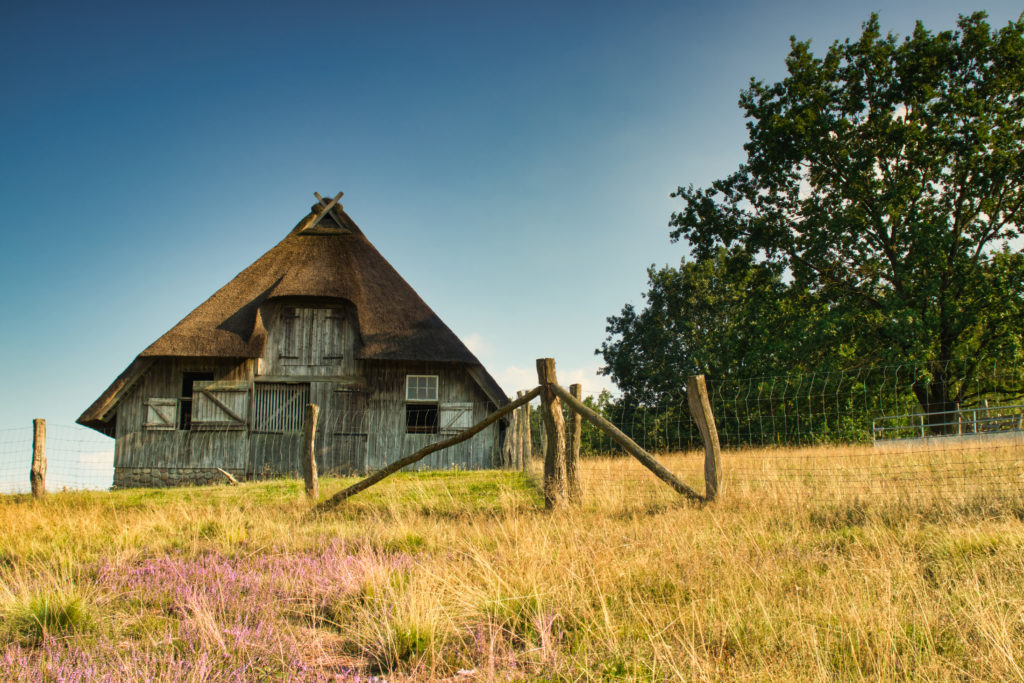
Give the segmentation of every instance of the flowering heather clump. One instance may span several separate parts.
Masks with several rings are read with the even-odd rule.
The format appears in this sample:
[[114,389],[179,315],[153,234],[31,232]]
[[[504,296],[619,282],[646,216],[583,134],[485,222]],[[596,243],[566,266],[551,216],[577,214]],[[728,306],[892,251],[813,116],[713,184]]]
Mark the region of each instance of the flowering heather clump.
[[190,557],[165,555],[124,563],[101,562],[90,574],[94,589],[113,597],[111,606],[128,612],[124,635],[136,636],[135,640],[116,642],[102,636],[87,639],[43,637],[39,649],[14,642],[5,647],[0,665],[2,680],[115,681],[165,680],[236,681],[285,678],[291,680],[369,680],[344,664],[347,659],[322,651],[322,638],[311,638],[309,630],[323,606],[359,590],[369,573],[406,571],[410,564],[408,556],[393,554],[386,555],[367,550],[354,555],[341,543],[331,543],[314,552],[279,551],[236,557],[205,554]]

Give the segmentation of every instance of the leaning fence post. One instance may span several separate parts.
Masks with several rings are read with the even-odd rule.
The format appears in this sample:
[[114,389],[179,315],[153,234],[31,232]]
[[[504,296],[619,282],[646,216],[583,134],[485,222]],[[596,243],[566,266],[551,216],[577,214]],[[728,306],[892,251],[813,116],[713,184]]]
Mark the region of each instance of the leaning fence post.
[[557,384],[554,358],[541,358],[536,361],[539,383],[541,388],[542,410],[546,439],[543,488],[546,508],[550,509],[564,506],[566,497],[565,476],[566,466],[565,443],[565,423],[561,408],[561,401],[550,388],[549,384]]
[[700,431],[705,448],[705,463],[704,470],[706,491],[704,500],[711,501],[716,500],[720,487],[722,475],[720,445],[716,426],[709,399],[704,374],[689,377],[687,388],[688,400],[690,412]]
[[307,404],[304,417],[304,432],[302,464],[306,495],[314,501],[318,498],[318,476],[315,455],[315,446],[316,428],[319,411],[319,406],[315,404]]
[[42,498],[45,494],[45,481],[47,465],[45,452],[46,434],[46,426],[45,419],[33,419],[33,453],[30,474],[30,482],[32,495],[37,498]]
[[[581,447],[582,417],[576,410],[569,410],[569,424],[567,428],[566,471],[566,481],[568,497],[571,503],[579,503],[582,494],[578,474],[578,462],[580,455]],[[578,400],[582,400],[582,388],[580,384],[571,384],[570,389],[571,395]]]

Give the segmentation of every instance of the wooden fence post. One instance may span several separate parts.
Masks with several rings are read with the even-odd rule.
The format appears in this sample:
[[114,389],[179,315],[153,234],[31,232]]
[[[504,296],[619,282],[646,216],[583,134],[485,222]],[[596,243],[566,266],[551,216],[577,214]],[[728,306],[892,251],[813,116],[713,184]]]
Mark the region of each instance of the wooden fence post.
[[[570,502],[576,504],[580,502],[582,493],[578,473],[578,462],[581,450],[582,417],[576,410],[569,410],[569,424],[567,430],[567,437],[568,441],[566,455],[566,480],[568,497]],[[572,384],[569,389],[572,396],[578,400],[582,400],[582,388],[580,384]]]
[[548,385],[557,384],[554,359],[543,358],[536,361],[539,383],[541,388],[542,412],[545,428],[546,440],[543,488],[546,508],[550,509],[563,507],[566,499],[565,473],[566,467],[565,442],[565,424],[560,401]]
[[[523,438],[523,425],[521,424],[523,417],[522,407],[514,411],[510,415],[514,429],[513,437],[514,441],[514,453],[515,453],[514,466],[520,470],[525,470],[525,446]],[[517,391],[517,398],[521,398],[524,393],[523,391]]]
[[36,498],[42,498],[45,494],[45,481],[47,465],[45,452],[46,436],[46,426],[45,419],[33,419],[33,453],[30,474],[30,482],[32,495]]
[[306,404],[304,420],[304,432],[302,464],[306,495],[315,502],[318,498],[318,475],[315,454],[316,429],[319,412],[319,406],[315,404]]
[[704,471],[706,492],[704,500],[711,501],[716,499],[720,489],[722,474],[720,445],[716,426],[709,399],[704,375],[696,375],[689,378],[687,385],[688,402],[690,412],[699,429],[705,448],[705,462]]
[[509,415],[509,419],[506,430],[504,432],[504,439],[498,455],[500,468],[506,470],[511,469],[515,466],[516,458],[515,429],[516,431],[515,416],[514,412]]
[[521,436],[523,448],[523,467],[524,471],[528,471],[532,465],[533,452],[532,447],[532,439],[531,414],[529,402],[520,407],[521,415],[521,425],[522,431]]

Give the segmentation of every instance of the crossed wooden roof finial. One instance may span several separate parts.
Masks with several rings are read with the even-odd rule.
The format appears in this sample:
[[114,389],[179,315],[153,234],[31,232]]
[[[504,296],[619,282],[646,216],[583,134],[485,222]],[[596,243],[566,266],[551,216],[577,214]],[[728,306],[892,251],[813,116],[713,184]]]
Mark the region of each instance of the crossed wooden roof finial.
[[318,224],[338,202],[344,193],[340,192],[331,200],[329,202],[317,192],[313,192],[318,201],[324,206],[322,211],[318,214],[310,224],[301,229],[304,231],[311,230],[317,226]]

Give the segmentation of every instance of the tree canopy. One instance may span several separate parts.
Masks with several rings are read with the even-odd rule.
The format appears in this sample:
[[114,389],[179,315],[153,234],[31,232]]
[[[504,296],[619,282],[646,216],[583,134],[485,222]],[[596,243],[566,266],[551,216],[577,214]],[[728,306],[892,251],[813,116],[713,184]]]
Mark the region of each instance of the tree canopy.
[[[931,378],[914,391],[925,410],[949,410],[963,399],[961,386],[940,376],[951,358],[986,359],[998,354],[1021,354],[1024,328],[1024,17],[994,31],[983,12],[961,17],[955,30],[932,33],[919,23],[911,36],[882,35],[877,14],[870,17],[858,39],[835,42],[820,56],[813,55],[810,43],[792,39],[785,78],[775,84],[752,80],[738,101],[747,119],[746,161],[732,174],[703,188],[679,187],[672,195],[682,200],[682,209],[670,217],[670,237],[688,244],[695,260],[677,269],[651,270],[647,309],[639,314],[627,306],[620,316],[609,318],[609,338],[601,348],[607,371],[621,384],[643,386],[621,367],[623,353],[678,355],[677,366],[712,368],[726,375],[777,370],[783,346],[790,362],[805,361],[816,353],[807,340],[818,340],[818,352],[846,354],[857,364],[916,361],[931,368]],[[753,287],[733,278],[734,293],[705,311],[694,283],[713,271],[728,273],[724,260],[746,259],[747,276],[762,273]],[[773,319],[777,338],[769,344],[748,340]],[[710,356],[704,351],[710,334],[735,349]],[[667,322],[657,331],[641,322],[663,316]],[[767,274],[773,274],[770,302],[765,303]]]

